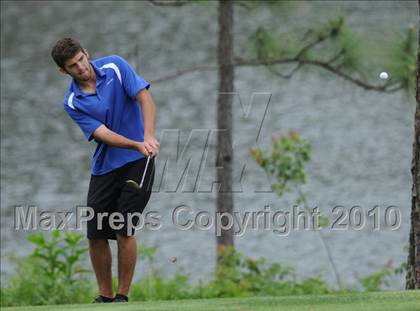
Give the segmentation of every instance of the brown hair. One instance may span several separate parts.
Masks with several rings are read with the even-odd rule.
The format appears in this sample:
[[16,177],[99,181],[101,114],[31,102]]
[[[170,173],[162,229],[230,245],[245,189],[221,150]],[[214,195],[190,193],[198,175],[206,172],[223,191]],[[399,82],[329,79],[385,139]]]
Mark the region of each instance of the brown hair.
[[56,43],[52,49],[51,51],[51,55],[52,57],[55,62],[59,67],[64,68],[64,65],[65,61],[75,56],[78,52],[83,50],[83,49],[80,43],[77,39],[71,38],[63,38],[56,42]]

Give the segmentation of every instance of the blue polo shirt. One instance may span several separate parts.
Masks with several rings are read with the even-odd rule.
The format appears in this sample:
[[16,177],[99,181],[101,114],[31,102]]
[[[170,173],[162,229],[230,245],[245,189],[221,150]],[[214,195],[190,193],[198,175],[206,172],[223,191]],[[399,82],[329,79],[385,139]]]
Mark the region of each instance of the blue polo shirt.
[[[114,55],[94,60],[90,62],[96,73],[96,93],[87,94],[81,91],[77,83],[73,79],[64,99],[64,109],[68,114],[79,126],[88,141],[93,139],[93,133],[102,123],[109,129],[127,138],[137,141],[144,141],[144,128],[143,117],[140,104],[136,101],[135,97],[141,90],[150,88],[150,84],[135,72],[133,68],[120,56]],[[97,140],[97,146],[92,159],[92,175],[102,175],[122,166],[127,163],[144,157],[145,156],[136,150],[114,147]]]

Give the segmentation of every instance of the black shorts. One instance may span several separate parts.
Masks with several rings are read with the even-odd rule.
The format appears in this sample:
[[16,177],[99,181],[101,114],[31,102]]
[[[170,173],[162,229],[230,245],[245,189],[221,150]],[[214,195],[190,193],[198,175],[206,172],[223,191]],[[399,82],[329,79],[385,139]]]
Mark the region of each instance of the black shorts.
[[[139,216],[134,216],[143,212],[150,198],[154,179],[155,163],[154,159],[150,158],[146,173],[143,181],[142,188],[137,188],[141,183],[147,160],[147,158],[143,158],[129,163],[104,175],[92,175],[90,181],[87,201],[87,205],[94,209],[94,217],[87,222],[87,239],[111,239],[115,240],[117,234],[128,236],[134,235],[135,231],[128,223],[137,225],[139,220]],[[114,228],[112,228],[109,216],[117,211],[120,214],[112,216],[114,220]],[[126,182],[129,180],[136,182]]]

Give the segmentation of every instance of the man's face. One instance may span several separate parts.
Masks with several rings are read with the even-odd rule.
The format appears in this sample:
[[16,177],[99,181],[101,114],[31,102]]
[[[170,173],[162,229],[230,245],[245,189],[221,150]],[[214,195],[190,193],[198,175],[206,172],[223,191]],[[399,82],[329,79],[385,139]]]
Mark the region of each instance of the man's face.
[[83,50],[83,51],[78,52],[75,56],[70,59],[66,60],[64,64],[64,68],[60,68],[61,72],[68,74],[72,77],[77,81],[83,82],[87,81],[91,78],[92,72],[92,68],[90,64],[87,51]]

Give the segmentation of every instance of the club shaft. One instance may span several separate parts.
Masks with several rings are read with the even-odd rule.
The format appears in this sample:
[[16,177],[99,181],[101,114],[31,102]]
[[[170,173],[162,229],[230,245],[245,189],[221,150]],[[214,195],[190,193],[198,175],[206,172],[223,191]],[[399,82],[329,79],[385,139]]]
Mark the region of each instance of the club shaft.
[[140,184],[139,188],[140,187],[141,189],[145,178],[149,163],[150,159],[150,155],[149,157],[148,155],[145,167],[142,178]]

